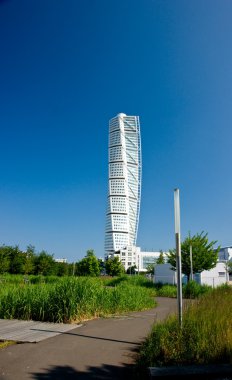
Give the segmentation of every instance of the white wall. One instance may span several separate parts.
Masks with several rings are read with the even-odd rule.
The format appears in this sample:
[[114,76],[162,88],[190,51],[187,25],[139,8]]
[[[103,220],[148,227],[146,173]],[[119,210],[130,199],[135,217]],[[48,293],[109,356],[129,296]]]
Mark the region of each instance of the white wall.
[[167,263],[165,264],[158,264],[155,266],[155,270],[154,281],[156,283],[162,282],[161,283],[173,284],[173,285],[177,283],[177,278],[176,271],[171,270],[171,265]]
[[[199,274],[194,275],[194,280],[199,283],[203,285],[204,284],[214,287],[224,284],[229,280],[228,275],[226,271],[226,264],[223,262],[218,262],[215,268],[207,271],[204,271]],[[167,263],[168,264],[160,264],[156,265],[155,269],[154,282],[156,283],[160,282],[170,284],[176,284],[177,282],[176,271],[171,270],[171,265]],[[185,275],[182,279],[184,280]]]
[[218,262],[215,268],[212,269],[207,271],[206,270],[200,273],[199,279],[199,283],[203,285],[204,284],[209,285],[213,287],[216,287],[225,283],[228,281],[228,275],[226,271],[226,264],[223,262]]

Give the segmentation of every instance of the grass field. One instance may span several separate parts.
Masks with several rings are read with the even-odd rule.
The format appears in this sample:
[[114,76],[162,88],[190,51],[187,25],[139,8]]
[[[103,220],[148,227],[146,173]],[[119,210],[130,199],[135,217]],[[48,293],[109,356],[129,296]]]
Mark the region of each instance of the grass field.
[[135,311],[144,310],[155,306],[154,293],[153,289],[135,282],[123,282],[113,285],[108,281],[100,278],[76,277],[56,278],[55,277],[37,280],[35,276],[24,281],[22,276],[6,276],[1,284],[0,291],[0,318],[9,319],[19,319],[58,322],[75,322],[88,319],[131,311]]
[[[175,286],[169,285],[154,284],[144,276],[122,276],[113,278],[103,277],[96,278],[86,277],[73,277],[39,276],[5,275],[0,277],[0,318],[9,319],[20,319],[57,322],[72,322],[131,311],[138,311],[147,309],[155,306],[155,302],[154,297],[158,296],[171,297],[176,297],[177,290]],[[183,287],[183,294],[189,298],[194,298],[200,294],[212,290],[211,288],[197,285],[196,283],[191,283]]]
[[181,365],[194,364],[227,363],[232,363],[232,325],[231,321],[232,311],[232,288],[228,286],[222,286],[202,296],[191,304],[184,312],[183,317],[183,326],[180,330],[176,316],[172,316],[162,323],[155,324],[150,334],[142,346],[138,359],[138,367],[143,368],[151,366]]

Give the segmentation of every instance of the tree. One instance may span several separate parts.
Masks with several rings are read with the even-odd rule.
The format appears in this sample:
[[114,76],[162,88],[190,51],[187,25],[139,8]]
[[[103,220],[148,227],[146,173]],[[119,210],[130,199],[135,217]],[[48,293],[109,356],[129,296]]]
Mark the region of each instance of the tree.
[[54,256],[49,254],[44,250],[40,252],[40,254],[36,257],[35,262],[36,270],[36,274],[46,275],[50,275],[54,274],[55,270],[55,261],[53,257]]
[[157,264],[163,264],[165,263],[164,254],[162,250],[161,249],[160,254],[158,258],[154,258],[154,262],[152,263],[147,264],[146,268],[147,272],[147,274],[154,274],[155,268]]
[[165,264],[165,260],[163,251],[161,249],[159,257],[156,262],[156,264]]
[[96,257],[93,249],[89,249],[88,251],[87,249],[86,256],[87,257]]
[[100,268],[99,261],[95,255],[93,250],[88,250],[86,256],[80,261],[76,263],[76,274],[82,276],[93,276],[91,277],[99,276],[100,274]]
[[107,274],[113,276],[118,276],[126,272],[122,264],[117,256],[113,257],[115,258],[110,258],[106,261],[105,266]]
[[133,276],[136,272],[137,267],[138,266],[134,265],[129,267],[128,268],[126,272],[128,274],[133,274]]
[[16,245],[15,247],[9,247],[10,249],[10,267],[9,269],[11,274],[24,274],[25,264],[26,258],[26,254],[19,249],[19,246]]
[[4,245],[0,247],[0,274],[2,274],[8,272],[10,268],[10,255],[11,247],[9,247]]
[[58,276],[67,276],[68,274],[68,263],[64,262],[55,262],[55,266],[54,273]]
[[27,274],[32,273],[33,269],[33,263],[35,255],[34,251],[34,247],[30,246],[27,247],[27,251],[25,252],[21,251],[17,245],[13,247],[14,246],[6,246],[4,245],[0,247],[0,273],[3,273],[8,272],[12,274]]
[[74,262],[70,263],[67,263],[68,271],[68,276],[74,276],[76,271],[76,263]]
[[28,245],[27,248],[25,255],[26,255],[24,267],[24,273],[27,274],[32,274],[34,270],[34,264],[36,255],[35,251],[35,247],[31,245]]
[[[203,231],[202,232],[191,237],[190,235],[182,242],[181,247],[182,271],[189,279],[191,271],[190,258],[190,246],[192,246],[192,251],[193,273],[199,273],[205,270],[213,269],[216,265],[218,260],[218,253],[221,247],[217,247],[215,250],[213,247],[217,242],[217,241],[208,242],[208,234]],[[173,270],[177,269],[176,268],[176,250],[170,250],[168,254],[168,261],[171,265]]]
[[152,263],[150,263],[146,266],[147,274],[154,274],[154,270],[156,265],[156,262]]
[[99,264],[100,272],[101,275],[105,275],[106,274],[105,265],[105,261],[101,258],[99,259],[98,260]]

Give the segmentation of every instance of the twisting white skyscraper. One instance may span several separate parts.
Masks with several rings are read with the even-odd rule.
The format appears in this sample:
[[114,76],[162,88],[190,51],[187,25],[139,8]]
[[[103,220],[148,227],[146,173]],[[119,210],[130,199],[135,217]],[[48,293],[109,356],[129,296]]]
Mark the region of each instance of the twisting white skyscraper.
[[106,256],[115,252],[129,246],[135,246],[136,242],[139,218],[141,187],[141,147],[139,116],[128,116],[125,114],[121,113],[109,121],[109,181],[108,200],[106,221],[105,250]]

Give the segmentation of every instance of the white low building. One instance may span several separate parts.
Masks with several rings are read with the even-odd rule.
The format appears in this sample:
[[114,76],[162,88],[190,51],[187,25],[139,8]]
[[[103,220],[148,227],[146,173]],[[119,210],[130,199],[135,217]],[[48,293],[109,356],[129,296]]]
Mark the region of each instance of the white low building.
[[[194,275],[194,280],[201,285],[205,284],[214,287],[227,283],[229,281],[229,277],[225,262],[221,262],[219,261],[215,267],[210,270],[204,271],[200,273]],[[160,264],[156,265],[155,269],[154,280],[155,283],[163,283],[177,285],[177,276],[176,271],[171,269],[171,265],[167,263],[168,264]],[[185,283],[187,282],[187,278],[184,274],[183,277],[182,282]]]
[[164,263],[166,264],[158,264],[155,266],[154,281],[155,283],[159,283],[176,285],[177,283],[177,272],[171,269],[171,265],[168,263]]
[[205,284],[214,287],[227,283],[229,280],[229,276],[228,272],[226,268],[226,263],[224,262],[218,262],[216,266],[210,270],[206,270],[200,273],[195,275],[195,280],[202,285]]

